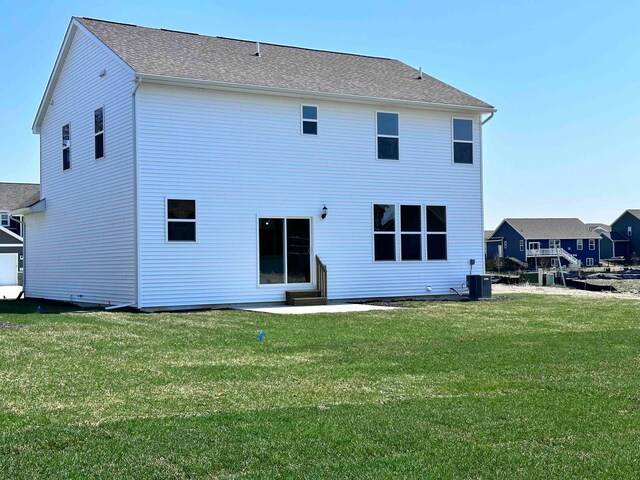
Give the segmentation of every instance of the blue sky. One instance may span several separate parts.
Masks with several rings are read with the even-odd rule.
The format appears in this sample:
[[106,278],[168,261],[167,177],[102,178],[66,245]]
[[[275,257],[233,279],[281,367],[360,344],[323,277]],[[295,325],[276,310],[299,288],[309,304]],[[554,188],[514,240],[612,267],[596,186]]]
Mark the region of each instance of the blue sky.
[[493,228],[504,216],[575,216],[587,221],[612,222],[625,208],[640,208],[640,27],[640,1],[547,1],[367,2],[187,1],[95,1],[17,2],[1,0],[0,45],[2,92],[0,99],[0,164],[2,181],[39,181],[38,140],[30,128],[70,17],[76,15],[216,35],[398,58],[497,106],[499,112],[484,128],[484,180],[486,225]]

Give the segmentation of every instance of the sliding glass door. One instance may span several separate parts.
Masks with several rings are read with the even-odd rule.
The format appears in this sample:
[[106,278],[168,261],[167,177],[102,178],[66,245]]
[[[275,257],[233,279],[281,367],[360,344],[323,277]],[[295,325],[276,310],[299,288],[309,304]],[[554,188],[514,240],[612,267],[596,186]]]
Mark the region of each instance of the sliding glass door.
[[311,282],[311,233],[310,218],[259,218],[259,284],[295,284]]

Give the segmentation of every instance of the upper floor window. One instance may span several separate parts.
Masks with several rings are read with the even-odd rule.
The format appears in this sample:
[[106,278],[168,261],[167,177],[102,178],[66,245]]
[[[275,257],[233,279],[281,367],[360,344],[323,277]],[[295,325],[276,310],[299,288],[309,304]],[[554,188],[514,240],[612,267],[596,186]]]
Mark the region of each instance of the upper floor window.
[[71,125],[67,124],[62,127],[62,150],[63,170],[67,170],[71,168],[70,159],[70,126]]
[[549,240],[549,248],[561,248],[561,241],[556,239],[554,240]]
[[583,239],[577,239],[577,250],[579,251],[583,250]]
[[375,204],[373,208],[374,252],[374,261],[395,261],[396,257],[396,248],[395,244],[396,232],[395,205]]
[[167,199],[167,240],[170,242],[196,242],[196,201],[191,199]]
[[461,119],[453,118],[453,159],[454,163],[467,164],[473,164],[473,124],[472,120],[466,119]]
[[376,117],[377,147],[377,158],[387,160],[399,160],[399,116],[397,113],[377,112]]
[[318,135],[318,107],[314,106],[306,105],[302,105],[302,134],[309,135]]
[[632,236],[632,231],[633,233],[632,226],[628,226],[627,230],[627,234],[628,236]]
[[104,108],[102,107],[94,110],[94,145],[95,159],[100,159],[104,157]]
[[594,239],[590,239],[589,242],[589,250],[595,250],[596,248],[596,240]]
[[427,260],[447,260],[447,223],[446,206],[426,206],[427,256]]
[[524,251],[524,240],[520,240],[520,251]]
[[0,215],[0,226],[5,227],[9,227],[10,225],[10,216],[8,212],[1,212]]

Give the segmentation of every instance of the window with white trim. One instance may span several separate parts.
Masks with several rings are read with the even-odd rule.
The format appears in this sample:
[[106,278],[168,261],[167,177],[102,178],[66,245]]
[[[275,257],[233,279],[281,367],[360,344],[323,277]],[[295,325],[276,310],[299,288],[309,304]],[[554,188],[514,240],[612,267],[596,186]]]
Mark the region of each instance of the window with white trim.
[[427,261],[443,260],[447,260],[447,219],[446,206],[426,206],[426,229]]
[[374,261],[396,261],[396,244],[395,246],[396,231],[395,204],[375,204],[373,207],[373,224],[374,246]]
[[586,266],[594,266],[594,259],[592,258],[586,258]]
[[301,121],[302,123],[301,128],[302,134],[307,135],[318,135],[318,107],[309,105],[301,105]]
[[167,221],[167,242],[196,242],[196,201],[192,199],[167,199],[166,203]]
[[627,230],[627,234],[630,238],[632,235],[632,231],[633,233],[632,226],[628,226]]
[[104,108],[100,107],[94,111],[94,153],[95,159],[100,159],[104,157]]
[[559,266],[558,259],[556,258],[552,258],[551,261],[551,266],[555,268]]
[[520,251],[524,251],[524,240],[520,240]]
[[62,157],[63,171],[70,169],[71,164],[70,163],[70,126],[71,125],[67,124],[62,127]]
[[377,154],[377,159],[388,160],[399,160],[399,116],[397,113],[383,112],[376,112]]
[[577,239],[577,249],[578,251],[582,251],[583,249],[583,239]]
[[589,250],[595,250],[596,248],[596,240],[594,239],[589,239]]
[[561,241],[559,240],[549,240],[549,248],[561,248]]
[[1,212],[0,215],[0,225],[3,227],[9,227],[10,225],[10,216],[8,212]]
[[400,208],[400,233],[401,261],[422,261],[422,214],[420,205],[401,205]]
[[506,250],[508,246],[508,242],[507,240],[503,240],[504,249]]
[[473,164],[473,121],[468,119],[452,118],[453,142],[453,162],[460,164]]

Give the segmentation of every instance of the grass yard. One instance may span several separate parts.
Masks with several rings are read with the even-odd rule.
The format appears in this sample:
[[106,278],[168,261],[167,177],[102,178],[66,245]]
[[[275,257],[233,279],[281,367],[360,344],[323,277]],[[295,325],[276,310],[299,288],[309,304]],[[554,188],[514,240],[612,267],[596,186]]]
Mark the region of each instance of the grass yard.
[[[283,316],[227,311],[172,314],[84,313],[35,313],[35,303],[0,301],[0,323],[21,324],[22,328],[0,328],[0,475],[4,478],[296,478],[637,478],[640,471],[640,302],[563,297],[519,296],[510,301],[471,303],[414,303],[404,310],[330,315]],[[262,343],[255,338],[262,328],[267,332]]]

